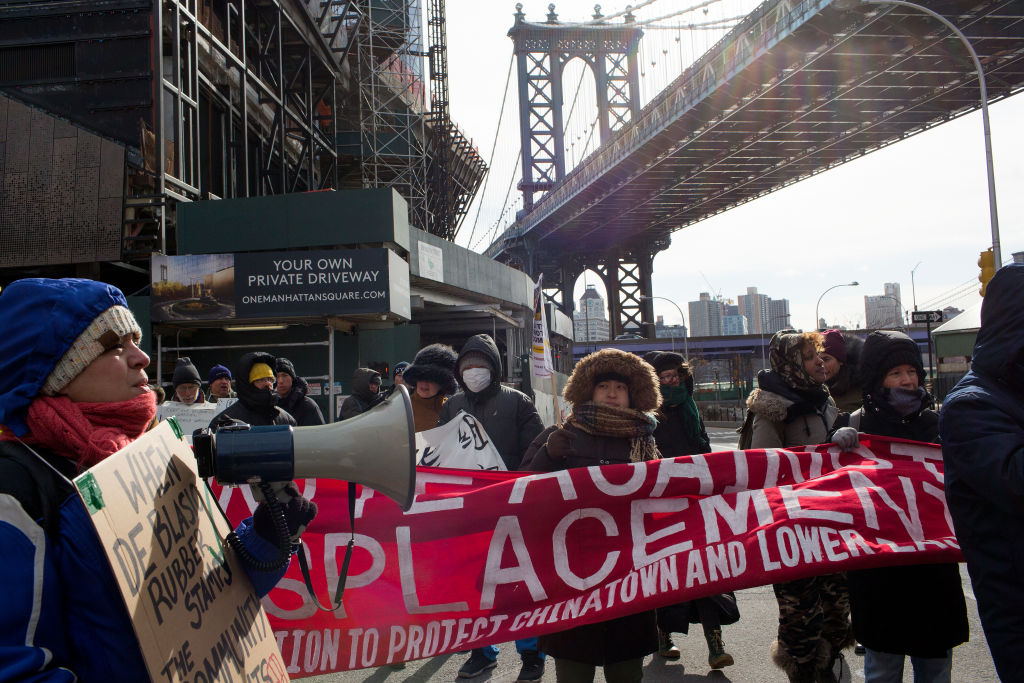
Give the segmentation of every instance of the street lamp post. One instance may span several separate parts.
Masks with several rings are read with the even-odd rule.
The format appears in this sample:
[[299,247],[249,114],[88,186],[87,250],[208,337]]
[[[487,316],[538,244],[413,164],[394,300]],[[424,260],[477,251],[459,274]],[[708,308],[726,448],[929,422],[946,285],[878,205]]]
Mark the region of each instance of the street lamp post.
[[911,271],[912,287],[912,291],[913,303],[914,311],[917,311],[916,296],[916,290],[915,285],[914,276],[916,269],[924,262],[918,262],[915,266]]
[[860,282],[854,281],[849,283],[843,283],[835,285],[827,289],[820,295],[816,305],[815,324],[812,329],[818,330],[820,319],[819,310],[820,302],[824,295],[833,289],[840,287],[851,286],[858,286]]
[[[688,336],[684,317],[680,307],[671,299],[660,296],[649,296],[643,295],[639,298],[646,300],[660,299],[668,302],[675,306],[680,316],[684,330],[683,341],[684,339],[684,360],[688,360],[688,343],[687,338]],[[675,350],[674,337],[671,337],[672,349]]]
[[972,60],[978,79],[980,94],[986,162],[992,244],[995,268],[998,270],[1002,265],[994,175],[994,169],[988,108],[987,88],[981,63],[972,45],[965,35],[951,22],[943,16],[925,6],[905,0],[858,0],[864,4],[889,4],[911,8],[927,14],[941,23],[954,33],[966,48]]

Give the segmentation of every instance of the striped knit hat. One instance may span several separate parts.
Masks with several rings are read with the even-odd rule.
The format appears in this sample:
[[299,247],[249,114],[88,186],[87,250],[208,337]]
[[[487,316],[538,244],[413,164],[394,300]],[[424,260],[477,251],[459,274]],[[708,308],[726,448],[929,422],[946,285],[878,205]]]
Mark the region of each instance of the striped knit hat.
[[14,281],[0,293],[0,320],[5,321],[5,332],[0,337],[0,422],[20,437],[28,431],[24,419],[29,405],[40,393],[51,395],[59,393],[93,361],[106,350],[101,338],[109,332],[120,336],[132,334],[141,339],[140,328],[129,310],[123,294],[116,287],[91,280],[30,278]]

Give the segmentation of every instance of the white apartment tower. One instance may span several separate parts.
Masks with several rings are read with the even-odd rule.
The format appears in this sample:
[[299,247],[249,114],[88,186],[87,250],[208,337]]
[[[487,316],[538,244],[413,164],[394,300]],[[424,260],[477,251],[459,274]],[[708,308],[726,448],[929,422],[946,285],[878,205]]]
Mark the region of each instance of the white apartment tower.
[[579,308],[573,313],[574,323],[574,335],[576,341],[607,341],[609,337],[609,322],[607,318],[605,301],[597,292],[594,285],[587,285],[586,290],[579,300]]
[[865,296],[865,328],[870,329],[884,329],[904,326],[900,288],[899,283],[884,283],[884,295],[875,295]]

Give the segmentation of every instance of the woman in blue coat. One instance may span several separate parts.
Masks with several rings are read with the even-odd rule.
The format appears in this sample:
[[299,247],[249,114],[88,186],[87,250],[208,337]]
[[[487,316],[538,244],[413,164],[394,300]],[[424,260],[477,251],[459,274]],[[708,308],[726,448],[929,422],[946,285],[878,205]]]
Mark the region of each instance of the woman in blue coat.
[[[0,293],[0,318],[7,325],[0,339],[0,546],[4,553],[0,571],[0,681],[145,681],[149,678],[133,627],[105,553],[71,479],[131,443],[148,429],[156,413],[156,402],[145,371],[150,359],[138,346],[142,334],[119,289],[98,282],[77,279],[27,279],[14,282]],[[274,522],[264,504],[235,531],[242,542],[259,561],[276,556]],[[285,515],[291,532],[312,520],[316,505],[299,496],[289,503]],[[264,573],[246,568],[258,595],[267,594],[284,572]]]

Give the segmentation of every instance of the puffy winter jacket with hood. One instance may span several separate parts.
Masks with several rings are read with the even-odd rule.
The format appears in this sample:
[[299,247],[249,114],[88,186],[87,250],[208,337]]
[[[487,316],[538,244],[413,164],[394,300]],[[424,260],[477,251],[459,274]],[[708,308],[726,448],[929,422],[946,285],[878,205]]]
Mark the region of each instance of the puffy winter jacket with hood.
[[369,368],[357,368],[354,373],[353,380],[353,392],[342,404],[340,412],[340,419],[344,420],[360,414],[372,408],[384,399],[384,395],[379,391],[371,392],[369,387],[372,382],[380,385],[381,377],[379,373]]
[[296,426],[296,420],[277,405],[277,394],[271,389],[270,391],[257,389],[248,380],[252,367],[257,363],[267,364],[271,368],[275,368],[275,357],[264,352],[252,352],[246,354],[240,359],[236,374],[238,379],[236,387],[239,400],[213,418],[209,426],[214,431],[237,420],[252,425],[287,425]]
[[1024,263],[1002,267],[989,282],[981,311],[981,325],[973,352],[972,369],[946,398],[940,414],[939,427],[945,467],[945,492],[959,543],[965,555],[985,633],[999,675],[1003,681],[1022,680],[1024,669],[1024,303]]
[[438,425],[444,425],[463,410],[479,420],[501,456],[508,470],[518,470],[523,457],[531,443],[544,427],[538,412],[532,401],[524,393],[500,384],[501,359],[497,346],[488,334],[479,334],[469,339],[460,350],[458,361],[462,361],[466,354],[473,352],[484,354],[491,367],[491,384],[479,392],[472,392],[465,386],[460,373],[455,373],[462,390],[450,398],[441,409]]

